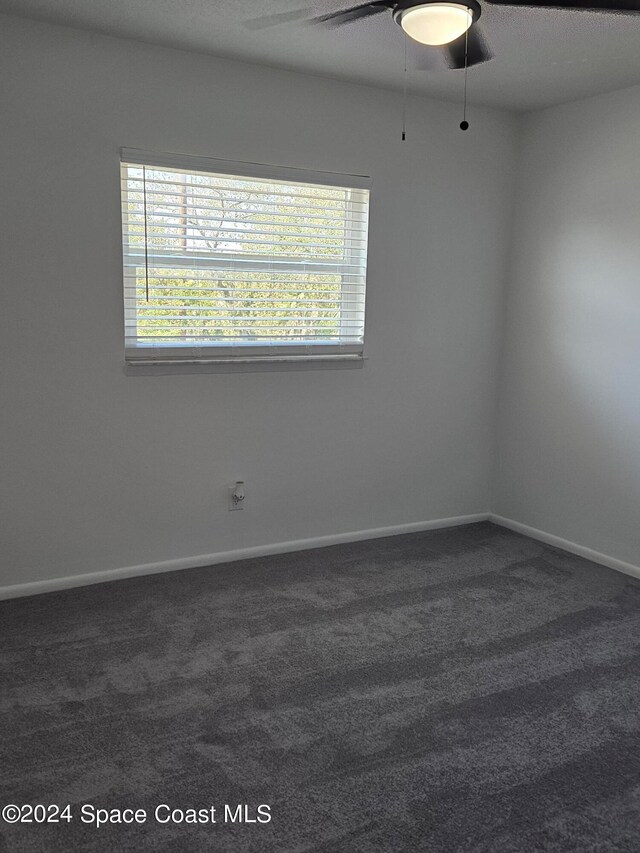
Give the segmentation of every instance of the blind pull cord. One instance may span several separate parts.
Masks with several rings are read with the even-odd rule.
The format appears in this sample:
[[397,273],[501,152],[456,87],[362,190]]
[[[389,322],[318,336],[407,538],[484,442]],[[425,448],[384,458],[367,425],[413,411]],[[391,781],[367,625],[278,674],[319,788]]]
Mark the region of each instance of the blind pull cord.
[[145,256],[145,287],[146,301],[149,302],[149,287],[148,264],[148,236],[147,213],[147,199],[146,176],[146,166],[143,164],[143,195],[144,217],[144,234]]

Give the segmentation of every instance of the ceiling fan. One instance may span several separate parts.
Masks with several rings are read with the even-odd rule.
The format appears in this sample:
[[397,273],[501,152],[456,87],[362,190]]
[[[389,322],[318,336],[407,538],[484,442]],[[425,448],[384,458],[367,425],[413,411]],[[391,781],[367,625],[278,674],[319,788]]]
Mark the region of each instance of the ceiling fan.
[[[350,24],[383,14],[389,14],[411,39],[423,45],[434,46],[443,51],[446,65],[451,69],[461,69],[489,61],[493,55],[487,41],[477,23],[483,8],[477,0],[380,0],[373,1],[308,19],[309,9],[300,10],[261,17],[247,23],[250,28],[257,29],[304,19],[313,24],[336,26]],[[567,3],[560,0],[481,0],[490,5],[538,8],[576,12],[591,12],[621,14],[640,14],[640,0],[571,0]],[[422,67],[430,68],[427,57]]]

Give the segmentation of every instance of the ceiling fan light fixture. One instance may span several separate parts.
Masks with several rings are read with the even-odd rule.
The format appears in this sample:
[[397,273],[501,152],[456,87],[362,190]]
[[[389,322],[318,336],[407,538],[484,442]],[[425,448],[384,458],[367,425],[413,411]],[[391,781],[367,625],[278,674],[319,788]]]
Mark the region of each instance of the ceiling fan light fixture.
[[398,9],[394,16],[406,34],[419,43],[434,46],[447,44],[455,40],[464,34],[478,16],[476,5],[465,2],[440,2],[438,0]]

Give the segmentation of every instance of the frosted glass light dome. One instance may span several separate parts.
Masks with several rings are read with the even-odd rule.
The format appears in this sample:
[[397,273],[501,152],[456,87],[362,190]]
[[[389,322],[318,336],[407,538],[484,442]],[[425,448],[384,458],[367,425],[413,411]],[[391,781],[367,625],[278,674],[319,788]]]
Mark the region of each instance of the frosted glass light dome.
[[420,43],[433,46],[446,44],[455,40],[465,33],[473,22],[473,14],[472,9],[465,5],[459,3],[439,2],[433,2],[406,9],[399,14],[399,22],[406,34]]

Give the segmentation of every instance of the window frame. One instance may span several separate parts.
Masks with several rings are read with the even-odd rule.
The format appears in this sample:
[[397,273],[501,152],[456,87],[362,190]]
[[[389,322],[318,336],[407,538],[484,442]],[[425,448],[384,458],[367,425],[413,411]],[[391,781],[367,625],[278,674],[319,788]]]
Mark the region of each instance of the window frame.
[[[346,276],[362,279],[362,339],[352,343],[331,341],[289,342],[279,340],[277,344],[254,343],[245,340],[195,345],[188,341],[173,345],[153,343],[131,346],[125,341],[125,360],[128,365],[216,365],[321,361],[364,360],[364,329],[366,318],[366,295],[371,177],[318,171],[180,154],[164,154],[124,148],[120,152],[121,202],[125,335],[131,337],[130,329],[136,327],[138,316],[137,300],[131,303],[131,292],[135,293],[137,274],[127,275],[127,270],[133,268],[131,262],[141,257],[140,252],[131,252],[127,237],[125,211],[127,166],[189,170],[231,177],[308,184],[365,192],[366,206],[362,219],[364,226],[364,246],[357,250],[352,243],[344,258],[359,259],[357,263],[332,264],[332,271],[342,277],[341,300],[343,305],[350,293],[343,283]],[[324,271],[322,263],[279,261],[273,255],[221,252],[215,258],[196,251],[181,258],[167,249],[172,268],[201,269],[221,270],[238,268],[238,263],[256,264],[255,272],[278,263],[278,273],[298,272],[303,268],[305,274]],[[344,322],[358,311],[342,307],[340,314],[341,331],[345,330]],[[155,248],[153,258],[162,257],[163,251]],[[362,274],[355,272],[363,266]],[[350,221],[357,221],[355,214]]]

